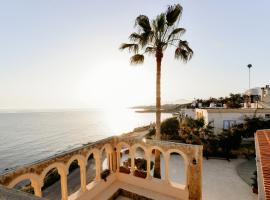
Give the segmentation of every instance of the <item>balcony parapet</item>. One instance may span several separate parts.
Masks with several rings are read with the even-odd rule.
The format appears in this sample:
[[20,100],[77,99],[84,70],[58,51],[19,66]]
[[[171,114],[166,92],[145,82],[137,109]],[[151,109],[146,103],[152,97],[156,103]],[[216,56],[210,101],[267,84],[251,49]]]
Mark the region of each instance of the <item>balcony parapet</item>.
[[[84,199],[84,195],[88,195],[89,199],[94,199],[94,196],[101,192],[102,187],[104,189],[114,182],[118,180],[139,186],[142,184],[150,185],[149,190],[156,188],[162,192],[162,188],[168,188],[163,194],[177,198],[179,194],[183,195],[180,199],[200,200],[202,198],[201,183],[202,176],[201,172],[202,162],[202,146],[198,145],[192,145],[163,141],[136,139],[134,137],[118,136],[114,136],[89,144],[83,146],[31,164],[26,166],[23,166],[0,175],[0,184],[12,188],[18,183],[24,180],[31,180],[31,185],[34,189],[34,194],[38,197],[42,197],[42,193],[41,189],[44,184],[44,179],[46,175],[51,169],[56,168],[60,176],[61,188],[61,194],[62,200],[73,199]],[[179,185],[175,184],[170,180],[169,173],[169,161],[172,153],[177,153],[181,155],[184,161],[186,181],[184,185]],[[164,158],[165,166],[165,181],[154,180],[150,172],[151,157],[154,150],[161,152]],[[80,190],[74,194],[68,196],[67,179],[70,164],[77,159],[80,170]],[[135,166],[135,152],[138,147],[144,150],[145,158],[147,160],[146,179],[141,179],[134,176]],[[131,159],[131,163],[130,174],[121,173],[120,170],[121,151],[122,147],[129,149],[129,155]],[[88,159],[91,154],[95,161],[95,166],[96,174],[94,182],[87,185],[86,176],[86,167]],[[111,178],[106,182],[101,179],[101,162],[103,149],[106,153],[107,163]]]

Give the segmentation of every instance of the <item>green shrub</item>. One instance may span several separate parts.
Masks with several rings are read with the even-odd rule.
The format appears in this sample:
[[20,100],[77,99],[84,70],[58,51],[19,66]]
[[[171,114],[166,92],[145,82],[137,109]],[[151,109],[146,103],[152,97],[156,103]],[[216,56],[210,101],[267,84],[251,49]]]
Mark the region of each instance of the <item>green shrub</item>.
[[[143,158],[135,158],[135,163],[134,163],[137,169],[140,170],[146,171],[147,169],[147,160]],[[124,166],[130,168],[131,166],[131,158],[127,159],[129,160],[124,161]],[[152,171],[154,164],[154,163],[152,160],[150,163],[150,168]]]
[[101,179],[103,179],[106,183],[107,179],[107,178],[110,174],[110,170],[108,169],[106,169],[100,173]]
[[174,139],[178,139],[179,137],[179,120],[175,117],[171,118],[169,118],[165,120],[161,123],[161,139],[167,139],[169,140]]

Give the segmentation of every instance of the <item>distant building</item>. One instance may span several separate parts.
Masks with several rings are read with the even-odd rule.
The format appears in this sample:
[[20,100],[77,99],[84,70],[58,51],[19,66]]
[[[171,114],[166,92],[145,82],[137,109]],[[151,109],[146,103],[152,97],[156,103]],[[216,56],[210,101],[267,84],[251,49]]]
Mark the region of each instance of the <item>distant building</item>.
[[195,119],[195,109],[181,109],[180,113],[180,117],[190,117],[194,119]]
[[200,118],[204,118],[206,124],[211,123],[214,128],[214,133],[218,134],[222,132],[223,129],[228,129],[232,127],[232,126],[236,124],[243,123],[245,118],[247,117],[251,117],[255,116],[270,119],[270,109],[254,109],[250,108],[250,109],[246,108],[236,109],[215,108],[214,108],[206,108],[202,109],[195,109],[195,117],[196,119]]
[[244,104],[244,108],[270,108],[270,89],[269,85],[265,85],[267,86],[260,88],[258,87],[250,89],[245,92],[245,95],[249,97]]
[[231,128],[233,125],[243,123],[245,118],[252,118],[253,116],[260,117],[267,119],[270,119],[270,88],[268,84],[264,87],[260,88],[259,87],[250,89],[245,92],[246,101],[243,103],[242,108],[227,108],[226,104],[218,104],[210,101],[209,107],[202,107],[202,103],[196,101],[192,102],[191,106],[194,109],[181,109],[180,114],[180,118],[186,117],[190,117],[194,119],[204,118],[206,124],[210,123],[214,128],[214,133],[218,134],[222,132],[222,130]]

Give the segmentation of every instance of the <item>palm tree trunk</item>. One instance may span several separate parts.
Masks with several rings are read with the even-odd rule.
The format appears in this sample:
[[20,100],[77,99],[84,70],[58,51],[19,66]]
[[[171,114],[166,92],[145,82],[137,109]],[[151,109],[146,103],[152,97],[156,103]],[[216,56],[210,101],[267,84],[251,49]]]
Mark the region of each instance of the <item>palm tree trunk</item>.
[[[161,82],[161,63],[163,55],[162,51],[157,51],[156,54],[156,62],[157,66],[156,77],[156,139],[159,140],[161,139],[160,127],[161,121]],[[155,150],[155,160],[154,177],[157,178],[161,178],[160,169],[160,152],[157,150]]]

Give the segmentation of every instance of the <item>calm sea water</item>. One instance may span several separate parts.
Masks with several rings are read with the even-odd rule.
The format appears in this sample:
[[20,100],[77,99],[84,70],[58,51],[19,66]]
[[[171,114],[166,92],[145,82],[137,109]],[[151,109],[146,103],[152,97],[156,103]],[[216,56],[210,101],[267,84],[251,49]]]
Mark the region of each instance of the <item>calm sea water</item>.
[[[81,145],[111,136],[131,131],[136,127],[148,124],[155,121],[155,113],[137,113],[130,109],[117,109],[113,110],[91,109],[92,110],[68,111],[32,112],[4,113],[0,113],[0,173],[6,169],[18,166],[39,160],[66,150],[81,146]],[[162,119],[170,117],[170,114],[162,114]]]

